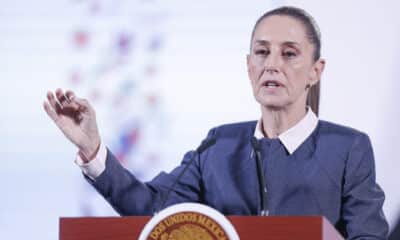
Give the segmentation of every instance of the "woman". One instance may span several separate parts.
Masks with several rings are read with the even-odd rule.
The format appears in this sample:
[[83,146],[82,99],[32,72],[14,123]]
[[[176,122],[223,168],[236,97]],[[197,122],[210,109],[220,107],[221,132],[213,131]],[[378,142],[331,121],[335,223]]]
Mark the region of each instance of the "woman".
[[[294,7],[283,7],[267,12],[257,21],[252,33],[250,52],[247,57],[248,74],[256,101],[261,105],[261,120],[219,126],[210,131],[205,142],[216,139],[216,143],[194,158],[193,153],[186,154],[181,165],[168,174],[163,172],[149,182],[142,183],[120,165],[113,155],[101,142],[97,128],[94,111],[87,101],[75,97],[73,92],[56,90],[56,98],[50,91],[44,104],[45,110],[63,132],[79,149],[77,163],[82,169],[87,179],[121,215],[138,215],[151,214],[161,208],[179,202],[200,202],[215,208],[224,214],[245,215],[324,215],[347,239],[386,239],[388,226],[382,211],[384,194],[375,181],[374,159],[371,144],[367,135],[356,130],[318,119],[319,81],[326,62],[320,58],[320,38],[318,29],[312,18],[302,10]],[[170,192],[169,190],[186,166],[187,170]]]

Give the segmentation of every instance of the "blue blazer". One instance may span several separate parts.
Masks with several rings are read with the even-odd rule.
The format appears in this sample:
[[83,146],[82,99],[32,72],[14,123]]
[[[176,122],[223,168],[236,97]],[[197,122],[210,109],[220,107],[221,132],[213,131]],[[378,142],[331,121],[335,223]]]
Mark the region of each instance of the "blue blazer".
[[[369,138],[366,134],[350,128],[319,120],[316,130],[290,155],[278,139],[260,139],[262,161],[266,184],[269,215],[289,216],[298,215],[324,215],[347,239],[387,239],[388,227],[382,209],[385,195],[376,182],[373,152]],[[206,139],[216,138],[217,142],[196,158],[170,194],[165,206],[183,202],[198,202],[211,206],[226,215],[257,215],[260,210],[260,192],[257,174],[256,162],[253,156],[250,140],[254,133],[256,121],[225,125],[211,129]],[[106,170],[94,181],[87,179],[121,215],[152,215],[160,206],[160,201],[194,153],[190,152],[185,155],[181,164],[170,173],[162,172],[151,181],[143,183],[121,166],[112,153],[108,150],[106,162]]]

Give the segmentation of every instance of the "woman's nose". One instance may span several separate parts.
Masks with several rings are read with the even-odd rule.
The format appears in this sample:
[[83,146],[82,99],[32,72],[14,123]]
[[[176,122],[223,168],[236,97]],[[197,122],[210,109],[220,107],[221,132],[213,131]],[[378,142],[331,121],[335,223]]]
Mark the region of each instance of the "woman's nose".
[[270,53],[266,58],[264,62],[264,71],[269,72],[279,72],[282,62],[280,55],[275,53]]

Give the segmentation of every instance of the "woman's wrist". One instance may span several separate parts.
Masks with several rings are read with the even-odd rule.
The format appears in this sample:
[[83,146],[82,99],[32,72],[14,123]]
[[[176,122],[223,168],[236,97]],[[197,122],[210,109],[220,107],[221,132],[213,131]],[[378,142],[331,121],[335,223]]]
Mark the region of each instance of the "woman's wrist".
[[94,143],[87,146],[80,148],[78,153],[84,162],[87,163],[94,159],[96,156],[99,150],[100,146],[100,139],[97,139],[93,142]]

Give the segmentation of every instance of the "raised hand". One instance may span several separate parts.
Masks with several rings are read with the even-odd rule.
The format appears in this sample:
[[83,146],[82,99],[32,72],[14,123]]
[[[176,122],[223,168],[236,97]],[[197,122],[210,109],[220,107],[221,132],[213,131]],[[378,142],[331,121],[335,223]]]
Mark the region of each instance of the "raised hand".
[[83,158],[84,161],[90,161],[97,153],[100,143],[100,138],[97,126],[96,115],[94,110],[86,99],[82,99],[75,97],[75,94],[71,91],[67,91],[64,93],[61,89],[57,89],[54,94],[50,90],[47,94],[47,100],[43,104],[45,110],[49,116],[68,139],[78,147]]

